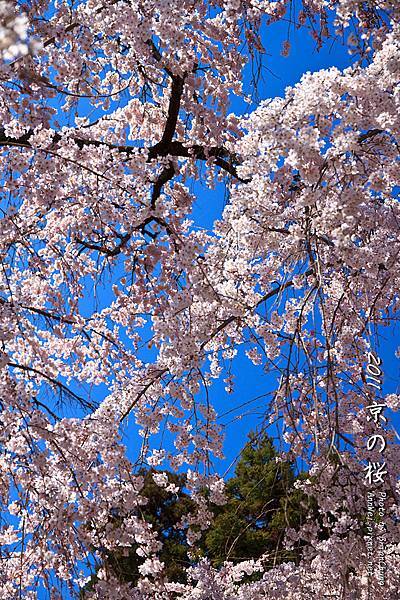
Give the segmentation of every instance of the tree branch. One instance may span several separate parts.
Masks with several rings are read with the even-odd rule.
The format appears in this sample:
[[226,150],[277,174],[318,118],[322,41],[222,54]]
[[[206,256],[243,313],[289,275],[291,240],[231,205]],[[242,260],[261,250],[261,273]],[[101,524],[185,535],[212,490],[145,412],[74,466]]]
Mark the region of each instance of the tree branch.
[[75,399],[78,403],[87,408],[93,409],[93,405],[89,402],[88,402],[83,398],[77,395],[61,382],[33,367],[30,367],[26,365],[21,365],[11,362],[7,362],[8,366],[25,371],[34,373],[43,378],[47,380],[52,384],[59,388],[63,392],[69,396]]

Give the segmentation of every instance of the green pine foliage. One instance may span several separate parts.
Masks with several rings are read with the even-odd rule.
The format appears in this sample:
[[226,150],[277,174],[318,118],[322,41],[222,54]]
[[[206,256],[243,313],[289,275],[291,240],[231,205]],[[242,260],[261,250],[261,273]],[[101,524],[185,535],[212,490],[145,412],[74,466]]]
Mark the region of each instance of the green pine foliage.
[[[293,486],[296,480],[294,464],[289,461],[277,460],[278,454],[270,437],[251,433],[236,466],[234,476],[227,481],[226,490],[227,502],[222,506],[213,506],[214,518],[210,527],[200,540],[197,548],[189,548],[186,537],[186,532],[176,525],[194,509],[194,504],[184,489],[184,477],[168,472],[169,481],[179,486],[179,493],[168,492],[157,485],[152,478],[152,471],[143,471],[144,481],[143,495],[148,498],[148,502],[142,509],[142,514],[158,534],[163,546],[160,556],[166,567],[165,574],[167,581],[185,582],[185,569],[200,556],[209,558],[214,567],[218,568],[227,560],[234,562],[257,558],[267,553],[266,569],[284,561],[300,561],[302,543],[290,550],[285,549],[283,544],[286,528],[297,529],[308,515],[315,514],[316,508],[310,499]],[[125,549],[108,554],[104,566],[115,574],[120,581],[136,583],[139,577],[139,567],[143,559],[136,552],[134,545],[127,554]],[[95,575],[86,589],[90,589],[96,580]],[[306,475],[300,474],[300,479]]]
[[[182,582],[184,569],[191,565],[187,554],[188,548],[185,531],[176,527],[180,520],[194,508],[193,503],[189,496],[183,491],[184,477],[173,473],[168,473],[169,482],[178,486],[180,491],[176,493],[168,492],[154,482],[151,470],[144,473],[145,481],[141,494],[148,498],[148,502],[142,509],[142,515],[146,521],[152,524],[153,530],[157,531],[163,546],[159,556],[166,568],[165,575],[168,580]],[[122,582],[136,582],[139,576],[138,566],[144,561],[136,552],[136,547],[132,547],[127,557],[117,553],[110,556],[108,560],[108,565]]]
[[206,534],[202,545],[205,555],[209,557],[214,566],[218,567],[226,560],[237,562],[250,559],[257,559],[263,554],[269,554],[267,566],[290,560],[298,562],[301,554],[301,544],[290,551],[286,550],[283,545],[285,530],[289,527],[297,529],[312,509],[310,502],[302,492],[293,487],[296,479],[293,462],[285,461],[275,461],[278,455],[270,438],[265,435],[261,437],[251,434],[250,439],[244,448],[235,470],[235,475],[227,483],[226,489],[228,501],[225,505],[216,509],[213,524]]
[[[180,582],[185,582],[185,570],[190,564],[188,553],[189,547],[187,543],[185,531],[180,528],[176,527],[182,518],[194,509],[193,501],[183,490],[184,476],[172,473],[168,473],[169,482],[178,486],[180,491],[176,493],[168,492],[155,483],[152,476],[153,471],[149,470],[140,473],[144,478],[144,486],[140,493],[149,500],[141,510],[141,515],[155,530],[163,544],[159,557],[164,562],[166,580]],[[109,553],[105,558],[103,565],[108,572],[112,572],[121,582],[135,584],[139,578],[139,566],[143,563],[144,559],[136,553],[137,546],[133,545],[126,553],[126,548]],[[81,599],[85,599],[85,591],[91,590],[96,582],[97,578],[95,573],[91,580],[81,592]],[[109,522],[118,524],[118,516],[112,516]]]

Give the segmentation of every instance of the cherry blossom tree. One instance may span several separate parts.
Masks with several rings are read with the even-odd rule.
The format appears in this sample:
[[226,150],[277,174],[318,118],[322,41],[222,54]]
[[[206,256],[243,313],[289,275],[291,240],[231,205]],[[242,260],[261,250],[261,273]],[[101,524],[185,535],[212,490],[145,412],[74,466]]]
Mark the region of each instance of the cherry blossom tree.
[[[397,0],[304,0],[301,7],[290,0],[168,1],[141,0],[29,1],[1,0],[0,88],[1,206],[1,451],[0,494],[2,504],[0,598],[37,598],[42,588],[52,599],[76,596],[107,553],[135,546],[143,561],[137,586],[122,583],[102,568],[90,598],[162,599],[351,598],[397,598],[400,587],[398,450],[383,409],[398,410],[400,397],[392,394],[379,401],[380,362],[373,350],[376,328],[396,322],[399,308],[400,207],[395,197],[399,165],[400,6]],[[211,456],[222,457],[223,436],[207,391],[242,345],[253,363],[263,365],[276,380],[276,390],[264,413],[267,422],[281,421],[290,459],[303,458],[309,466],[309,476],[300,486],[317,500],[322,519],[286,532],[288,548],[300,538],[308,542],[300,565],[288,562],[266,570],[263,558],[215,569],[205,560],[188,569],[188,584],[167,581],[158,555],[162,542],[140,514],[146,502],[140,468],[143,463],[160,471],[156,483],[171,492],[174,484],[162,472],[167,468],[182,471],[196,508],[187,520],[192,545],[211,520],[210,503],[224,503],[224,480],[211,469]],[[263,52],[259,29],[290,15],[298,27],[310,27],[318,45],[352,30],[353,66],[307,74],[281,98],[264,101],[245,118],[229,111],[231,96],[242,96],[244,63]],[[212,189],[223,181],[230,200],[212,232],[196,226],[191,217],[194,180]],[[385,496],[386,570],[384,581],[368,568],[368,510],[379,528],[378,507],[368,508],[368,478],[371,486]],[[130,460],[120,436],[127,421],[136,422],[142,442],[137,462]],[[153,442],[164,430],[174,441],[163,448]],[[60,417],[59,403],[75,406],[74,416]],[[241,583],[244,577],[258,572],[257,582]],[[320,539],[320,527],[330,530],[328,539]],[[101,385],[107,388],[105,400],[97,393]]]

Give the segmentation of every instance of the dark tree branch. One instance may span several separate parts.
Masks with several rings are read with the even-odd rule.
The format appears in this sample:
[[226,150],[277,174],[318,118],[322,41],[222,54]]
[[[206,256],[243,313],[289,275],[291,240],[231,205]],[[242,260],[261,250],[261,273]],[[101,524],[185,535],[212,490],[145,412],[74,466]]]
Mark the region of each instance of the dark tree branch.
[[120,244],[111,249],[110,249],[103,245],[99,245],[94,243],[85,241],[78,238],[74,239],[77,243],[83,245],[85,248],[95,250],[104,254],[110,257],[117,256],[124,249],[131,238],[131,234],[128,233],[122,236]]
[[171,161],[168,166],[164,168],[158,177],[154,185],[151,198],[151,206],[153,209],[156,207],[156,203],[162,191],[162,187],[169,181],[173,178],[175,174],[175,170]]
[[168,372],[168,368],[163,368],[157,372],[153,379],[148,382],[137,395],[135,399],[124,413],[120,418],[120,423],[128,416],[134,407],[139,401],[143,395],[145,395],[149,388],[159,379],[166,373]]
[[[293,281],[291,280],[286,282],[279,285],[262,297],[251,309],[254,310],[269,299],[282,292],[286,289],[293,286]],[[244,317],[238,316],[231,316],[221,322],[219,326],[212,332],[207,340],[203,341],[200,347],[202,349],[217,335],[230,324],[235,321],[239,321]],[[307,277],[314,274],[314,269],[310,268],[302,276]]]
[[169,102],[167,119],[161,140],[149,150],[148,161],[152,160],[154,158],[168,154],[168,149],[175,133],[180,107],[181,100],[183,92],[185,77],[173,76],[172,79],[171,93]]
[[76,394],[65,385],[59,381],[37,369],[36,368],[11,362],[7,362],[8,366],[25,371],[33,373],[44,379],[48,381],[53,385],[59,388],[60,391],[75,399],[80,405],[92,410],[93,406],[92,404]]
[[[238,157],[222,147],[213,146],[206,150],[200,145],[186,146],[180,141],[172,141],[167,144],[158,143],[148,149],[148,160],[159,158],[159,157],[172,156],[179,158],[193,158],[198,160],[205,161],[211,158],[215,158],[215,164],[241,182],[246,183],[251,179],[243,179],[238,176],[235,165],[240,164]],[[137,147],[125,145],[117,145],[97,140],[93,140],[74,137],[73,140],[81,150],[85,147],[100,147],[105,146],[111,150],[115,150],[123,154],[130,155],[138,151]],[[6,135],[4,128],[0,128],[0,146],[11,146],[25,148],[35,150],[29,141],[33,133],[32,129],[19,138]],[[57,133],[53,137],[52,143],[47,150],[53,149],[61,140],[61,135]]]
[[[263,303],[272,297],[283,291],[288,288],[293,286],[293,280],[291,280],[281,284],[269,292],[260,299],[256,304],[254,308],[257,308]],[[314,274],[315,272],[313,268],[309,268],[305,273],[301,274],[304,278]]]
[[[120,254],[127,245],[131,238],[134,231],[142,231],[142,233],[148,235],[154,239],[157,237],[157,234],[150,231],[146,230],[146,226],[153,222],[157,223],[166,230],[166,231],[173,239],[176,235],[175,233],[171,228],[167,222],[163,219],[154,215],[151,215],[145,219],[142,223],[133,228],[130,233],[120,236],[121,243],[112,248],[107,248],[106,246],[76,238],[75,241],[79,244],[88,249],[94,250],[100,253],[105,254],[110,257],[114,257]],[[176,242],[174,238],[174,246],[176,246]]]
[[372,129],[363,134],[360,135],[357,140],[360,144],[366,140],[375,136],[381,133],[384,133],[384,130],[380,129]]

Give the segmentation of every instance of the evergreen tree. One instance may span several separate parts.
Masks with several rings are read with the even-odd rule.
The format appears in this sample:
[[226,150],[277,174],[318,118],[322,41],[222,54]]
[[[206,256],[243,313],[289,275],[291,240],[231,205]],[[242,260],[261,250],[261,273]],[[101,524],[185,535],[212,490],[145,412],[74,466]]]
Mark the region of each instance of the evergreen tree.
[[[299,561],[301,553],[301,544],[289,552],[283,546],[286,527],[298,528],[306,516],[313,508],[309,499],[293,486],[296,480],[294,464],[287,460],[277,461],[278,454],[270,437],[252,433],[242,452],[233,477],[227,481],[226,488],[227,503],[221,506],[214,506],[214,518],[210,527],[201,539],[197,548],[189,548],[184,529],[175,527],[182,518],[194,509],[194,504],[184,489],[184,477],[167,471],[169,481],[179,487],[179,492],[173,494],[154,483],[151,470],[142,472],[145,481],[142,493],[149,500],[143,508],[143,516],[158,533],[163,545],[160,556],[166,567],[165,576],[170,581],[185,582],[185,570],[191,563],[189,551],[195,556],[209,557],[214,567],[218,567],[226,560],[234,562],[257,558],[267,553],[271,556],[265,566],[271,566],[287,560]],[[137,554],[135,545],[125,557],[123,551],[110,553],[105,560],[105,567],[113,572],[120,581],[136,583],[139,578],[139,567],[144,559]],[[87,589],[95,582],[94,576]]]
[[[155,471],[149,470],[140,472],[144,477],[144,484],[141,494],[149,500],[142,509],[142,516],[158,534],[163,545],[159,556],[166,566],[165,575],[168,581],[185,582],[185,569],[191,564],[188,555],[188,547],[185,530],[176,527],[182,517],[190,512],[194,507],[193,501],[183,490],[184,476],[169,472],[167,473],[169,482],[176,485],[180,490],[175,493],[167,491],[155,483],[152,476]],[[139,568],[145,559],[136,553],[137,545],[130,547],[127,556],[125,548],[108,554],[104,561],[103,566],[110,571],[122,582],[136,584],[140,576]],[[81,593],[81,598],[85,599],[85,590],[91,590],[98,577],[94,575],[89,583]],[[117,523],[119,517],[112,517],[112,522]]]
[[244,448],[235,470],[235,476],[228,480],[226,488],[228,503],[214,510],[215,518],[202,543],[204,552],[211,560],[214,566],[218,566],[226,560],[236,562],[249,559],[256,559],[267,552],[270,556],[268,563],[272,565],[287,560],[298,561],[301,554],[301,545],[290,551],[284,549],[283,545],[285,530],[289,527],[297,529],[312,508],[310,500],[299,490],[293,487],[296,479],[293,462],[287,461],[277,461],[278,454],[273,445],[271,438],[265,435],[261,437],[251,433],[250,439]]

